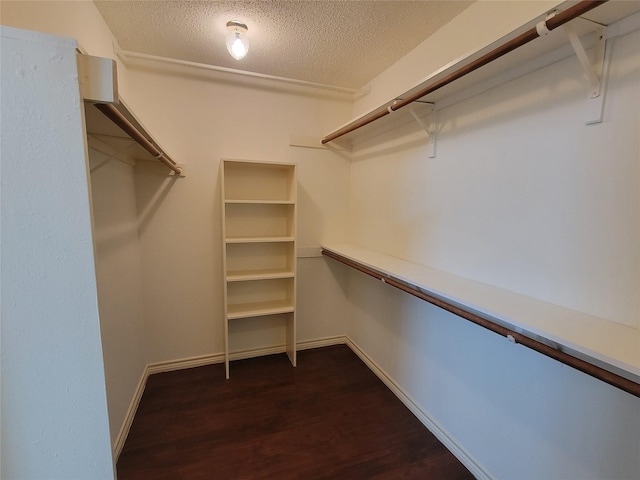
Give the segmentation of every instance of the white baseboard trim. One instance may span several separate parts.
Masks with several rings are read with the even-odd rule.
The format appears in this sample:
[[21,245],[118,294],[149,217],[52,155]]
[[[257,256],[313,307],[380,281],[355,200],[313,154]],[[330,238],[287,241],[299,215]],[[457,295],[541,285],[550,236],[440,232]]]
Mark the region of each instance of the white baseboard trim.
[[149,375],[147,366],[143,371],[129,406],[122,425],[113,445],[113,454],[114,462],[116,463],[121,453],[133,422],[137,410],[145,389],[147,379]]
[[402,388],[398,386],[386,372],[381,368],[356,344],[348,337],[346,337],[346,344],[380,379],[425,426],[448,449],[477,479],[484,480],[495,480],[493,476],[462,447],[437,421],[432,418],[430,414],[422,409]]
[[339,336],[326,337],[319,339],[307,341],[297,343],[297,351],[319,348],[329,346],[345,344],[347,343],[347,337],[343,335]]
[[220,353],[216,354],[211,354],[196,356],[173,360],[148,364],[147,369],[149,375],[197,367],[224,362],[224,353]]
[[[147,367],[148,375],[202,366],[224,362],[224,353],[217,353],[174,360],[149,364]],[[286,352],[286,346],[284,344],[268,347],[231,352],[229,356],[230,361],[257,357],[282,353]],[[345,344],[347,340],[345,336],[335,336],[318,339],[298,342],[296,346],[298,351],[340,344]]]
[[[284,344],[270,347],[234,352],[230,353],[229,357],[230,361],[282,353],[286,353],[286,347]],[[346,343],[346,336],[334,336],[332,337],[326,337],[319,339],[304,341],[300,341],[296,343],[296,351],[299,351]],[[224,361],[224,355],[223,357],[221,361]]]

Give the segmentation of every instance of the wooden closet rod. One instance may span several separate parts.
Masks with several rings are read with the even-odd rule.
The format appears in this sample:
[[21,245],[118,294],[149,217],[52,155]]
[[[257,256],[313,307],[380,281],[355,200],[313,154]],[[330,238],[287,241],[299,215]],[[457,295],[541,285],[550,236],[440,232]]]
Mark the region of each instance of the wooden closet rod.
[[139,144],[153,156],[177,174],[180,175],[182,170],[176,163],[163,152],[154,145],[112,104],[106,104],[98,103],[94,105],[99,110],[120,128],[135,141]]
[[[325,144],[375,121],[427,95],[457,80],[491,62],[528,43],[540,36],[537,27],[533,27],[525,32],[459,69],[412,94],[406,98],[394,101],[388,108],[363,118],[356,122],[328,135],[322,139],[320,143]],[[595,1],[585,0],[574,5],[541,23],[545,24],[549,32],[589,11],[607,2],[609,0],[599,0]]]
[[545,344],[494,322],[446,301],[428,294],[412,285],[408,284],[330,251],[323,249],[322,254],[359,271],[367,274],[405,292],[472,322],[491,331],[499,334],[516,343],[521,344],[538,352],[631,394],[640,398],[640,384],[586,361],[573,356],[563,351]]

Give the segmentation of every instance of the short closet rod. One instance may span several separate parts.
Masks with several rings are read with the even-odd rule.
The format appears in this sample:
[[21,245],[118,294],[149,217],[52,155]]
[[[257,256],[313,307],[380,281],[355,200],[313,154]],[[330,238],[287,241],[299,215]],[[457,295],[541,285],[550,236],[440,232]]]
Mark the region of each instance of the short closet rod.
[[153,156],[177,174],[180,175],[182,170],[177,164],[154,145],[112,104],[95,104],[96,108],[99,110],[146,150]]
[[487,64],[528,43],[545,33],[545,29],[551,31],[595,8],[607,2],[608,0],[586,0],[578,3],[533,27],[515,38],[494,49],[486,54],[442,78],[403,99],[395,101],[385,109],[334,132],[323,138],[321,143],[325,144],[364,126],[425,96],[457,80]]
[[382,281],[387,284],[419,298],[469,321],[505,337],[513,342],[518,343],[609,384],[635,396],[640,398],[640,384],[586,361],[571,355],[565,352],[510,329],[446,301],[428,294],[416,287],[384,274],[333,252],[323,249],[322,254],[348,266]]

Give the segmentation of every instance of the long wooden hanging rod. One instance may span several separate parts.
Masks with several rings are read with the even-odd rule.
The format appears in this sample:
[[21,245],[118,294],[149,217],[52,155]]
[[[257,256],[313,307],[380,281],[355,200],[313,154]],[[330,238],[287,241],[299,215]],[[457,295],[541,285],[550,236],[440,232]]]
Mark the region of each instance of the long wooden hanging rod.
[[120,128],[135,141],[143,147],[147,151],[174,172],[179,175],[182,174],[182,169],[170,158],[153,144],[112,104],[97,103],[95,106],[99,110]]
[[322,254],[354,269],[369,275],[390,285],[489,330],[505,337],[514,343],[518,343],[600,380],[640,398],[640,384],[579,358],[501,325],[467,310],[424,292],[417,287],[406,283],[328,250],[323,249]]
[[[449,84],[482,67],[541,36],[538,30],[539,24],[515,38],[494,49],[486,54],[442,78],[426,86],[405,98],[397,100],[384,109],[374,113],[342,128],[328,135],[322,139],[320,143],[325,144],[375,121]],[[576,4],[548,19],[543,23],[547,31],[551,31],[595,8],[607,2],[609,0],[585,0]]]

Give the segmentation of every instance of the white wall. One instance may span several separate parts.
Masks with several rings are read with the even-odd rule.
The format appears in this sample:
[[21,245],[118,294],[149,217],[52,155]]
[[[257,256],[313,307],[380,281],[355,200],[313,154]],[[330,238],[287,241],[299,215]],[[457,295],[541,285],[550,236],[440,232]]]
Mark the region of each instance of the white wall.
[[2,162],[2,307],[1,357],[2,361],[1,423],[2,441],[2,479],[79,478],[105,479],[114,477],[108,425],[104,370],[100,337],[88,185],[83,136],[83,120],[77,80],[75,41],[3,27],[1,48],[2,66],[1,98],[3,119],[1,140]]
[[[351,240],[369,248],[639,328],[640,308],[637,292],[640,285],[640,196],[637,187],[640,181],[640,54],[640,31],[613,41],[613,61],[603,124],[585,126],[584,109],[588,90],[576,58],[570,58],[438,112],[439,132],[436,159],[428,159],[425,138],[412,134],[403,141],[381,145],[351,164]],[[490,476],[512,479],[635,478],[640,468],[640,399],[500,338],[458,318],[353,272],[347,290],[353,309],[347,334],[428,414],[471,455]],[[403,68],[387,70],[384,78],[403,77]],[[429,39],[419,49],[436,48]],[[464,27],[454,21],[446,28]]]
[[[96,266],[100,320],[104,358],[111,438],[112,445],[116,442],[146,363],[140,284],[141,274],[137,235],[137,216],[135,200],[133,168],[112,160],[91,175]],[[1,21],[5,25],[55,34],[78,39],[80,46],[90,54],[113,58],[113,37],[92,1],[61,1],[51,2],[29,1],[2,1],[1,5]],[[126,78],[126,68],[118,63],[118,79],[120,93],[127,99]]]
[[98,292],[106,378],[112,444],[116,443],[139,382],[147,364],[144,335],[144,321],[142,303],[142,285],[133,166],[112,159],[104,165],[105,156],[90,149],[91,165],[99,165],[91,174],[92,203],[94,220],[94,235]]
[[[113,36],[96,8],[92,0],[63,1],[3,0],[0,6],[0,22],[4,25],[62,36],[76,39],[80,47],[92,55],[108,57],[113,57]],[[119,77],[121,85],[124,79]]]
[[[4,25],[76,39],[80,48],[91,55],[114,58],[114,37],[95,6],[93,0],[3,0],[0,4],[0,23]],[[118,79],[120,93],[127,97],[126,68],[115,58],[118,63],[119,74]]]
[[[345,96],[306,90],[292,90],[282,85],[239,77],[147,65],[129,68],[131,86],[136,98],[130,102],[175,160],[186,165],[186,178],[172,179],[140,173],[136,176],[137,203],[139,212],[148,362],[158,362],[223,352],[221,209],[219,174],[219,158],[236,158],[298,163],[298,224],[299,246],[318,246],[323,239],[340,238],[346,228],[349,162],[327,150],[289,147],[289,135],[314,135],[319,139],[322,133],[349,116],[351,103]],[[322,260],[300,258],[299,262],[298,301],[298,342],[344,334],[344,294],[332,281],[333,275]],[[234,350],[273,346],[271,336],[261,341],[248,337],[233,339]]]

